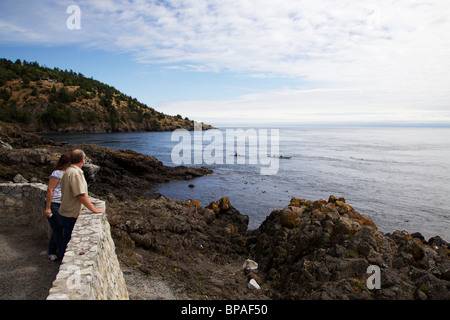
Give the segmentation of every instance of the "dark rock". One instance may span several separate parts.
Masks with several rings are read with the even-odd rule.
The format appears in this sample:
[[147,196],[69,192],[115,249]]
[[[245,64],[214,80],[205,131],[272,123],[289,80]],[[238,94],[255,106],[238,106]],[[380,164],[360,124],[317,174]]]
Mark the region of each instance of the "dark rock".
[[[445,299],[449,286],[448,278],[449,268],[447,253],[448,244],[439,237],[431,238],[426,246],[418,233],[413,236],[403,230],[386,235],[379,231],[370,218],[359,213],[343,201],[331,195],[327,203],[321,200],[312,202],[302,199],[292,199],[290,205],[283,209],[273,211],[266,219],[258,230],[253,231],[248,245],[252,259],[258,262],[266,284],[271,286],[271,298],[295,299]],[[366,285],[367,271],[370,265],[379,266],[381,275],[381,289],[369,290]]]
[[428,244],[433,246],[437,246],[439,248],[446,249],[450,249],[450,244],[445,241],[439,236],[434,236],[428,240]]
[[421,291],[427,295],[428,299],[437,300],[446,300],[450,299],[449,283],[445,281],[438,279],[434,275],[427,273],[416,281],[416,285],[417,289]]
[[417,239],[422,242],[422,243],[427,244],[427,243],[424,237],[421,233],[417,232],[413,233],[410,235],[414,238],[412,239]]

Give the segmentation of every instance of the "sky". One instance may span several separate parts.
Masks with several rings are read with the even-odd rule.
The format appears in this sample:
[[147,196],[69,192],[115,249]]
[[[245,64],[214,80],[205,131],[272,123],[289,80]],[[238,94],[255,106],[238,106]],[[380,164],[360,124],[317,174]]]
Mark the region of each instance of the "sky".
[[159,111],[218,126],[265,125],[413,125],[450,126],[450,0],[281,0],[168,0],[134,0],[53,0],[0,0],[0,58],[36,61],[43,65],[76,71],[110,85]]

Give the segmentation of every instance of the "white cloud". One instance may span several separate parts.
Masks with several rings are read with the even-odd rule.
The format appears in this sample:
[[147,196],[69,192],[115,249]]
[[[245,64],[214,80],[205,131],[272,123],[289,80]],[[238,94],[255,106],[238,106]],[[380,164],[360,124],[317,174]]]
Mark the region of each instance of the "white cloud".
[[[256,77],[280,77],[302,79],[316,84],[320,90],[314,91],[294,90],[263,93],[215,103],[230,108],[237,106],[235,112],[257,105],[266,110],[267,118],[273,117],[273,105],[278,102],[280,113],[291,117],[300,113],[305,118],[307,108],[318,110],[318,114],[356,114],[362,109],[373,115],[377,114],[381,120],[388,113],[394,118],[413,118],[419,115],[428,119],[443,115],[435,110],[448,110],[450,101],[450,1],[446,0],[350,0],[330,1],[285,0],[276,2],[272,0],[190,0],[144,1],[109,0],[95,1],[82,0],[78,1],[30,1],[28,7],[23,5],[18,9],[16,2],[2,2],[1,6],[7,8],[0,16],[0,39],[49,43],[77,43],[106,50],[131,52],[139,63],[156,64],[164,63],[167,70],[180,70],[218,72],[224,70]],[[82,13],[82,30],[76,34],[65,29],[66,7],[74,3],[80,6]],[[180,107],[174,108],[175,103],[167,103],[163,107],[171,111],[192,104],[191,102],[176,102]],[[220,115],[222,109],[209,107],[208,113]],[[206,105],[210,102],[194,101],[198,105]]]
[[[74,2],[80,6],[82,13],[83,37],[76,37],[77,41],[92,45],[104,46],[108,49],[134,51],[140,62],[171,62],[179,64],[198,64],[213,70],[224,69],[240,72],[266,73],[287,76],[303,76],[312,80],[336,80],[338,75],[345,80],[359,79],[366,71],[374,71],[375,67],[410,66],[411,62],[424,62],[424,55],[439,55],[441,59],[448,52],[450,43],[449,23],[450,4],[447,0],[359,1],[302,1],[298,0],[277,2],[265,0],[211,1],[202,0],[142,1],[83,0]],[[44,34],[40,41],[67,42],[74,41],[65,30],[65,20],[68,16],[64,8],[74,1],[44,2],[33,1],[1,18],[18,28],[30,31],[25,37],[33,37],[32,30]]]
[[[375,89],[352,88],[332,89],[299,90],[282,90],[242,96],[236,99],[228,100],[208,100],[174,101],[162,104],[159,108],[168,114],[185,114],[194,119],[208,123],[219,125],[270,123],[277,124],[283,123],[300,124],[337,124],[341,123],[350,124],[379,124],[383,123],[396,124],[450,123],[450,111],[447,101],[430,100],[428,96],[424,97],[422,92],[411,96],[409,92],[397,91],[381,92]],[[390,101],[385,101],[388,95]]]

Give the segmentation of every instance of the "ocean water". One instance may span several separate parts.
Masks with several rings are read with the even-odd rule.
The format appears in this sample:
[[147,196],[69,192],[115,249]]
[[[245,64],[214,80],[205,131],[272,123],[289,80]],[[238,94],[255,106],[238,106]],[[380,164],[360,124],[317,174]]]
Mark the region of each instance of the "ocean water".
[[[249,229],[257,228],[274,209],[281,209],[287,205],[292,197],[314,200],[325,199],[332,195],[345,197],[348,203],[361,213],[369,216],[383,233],[404,230],[411,232],[420,232],[427,238],[437,235],[450,242],[450,128],[328,128],[316,127],[285,128],[279,127],[278,154],[289,156],[289,159],[282,159],[258,157],[255,164],[250,164],[250,158],[263,149],[251,146],[237,157],[233,157],[234,150],[227,148],[225,143],[227,132],[224,128],[218,134],[223,136],[223,147],[215,149],[211,155],[223,154],[223,161],[207,162],[203,156],[201,164],[214,170],[214,174],[187,181],[177,181],[159,185],[156,191],[179,200],[196,199],[204,206],[225,196],[230,198],[231,204],[243,214],[250,216]],[[166,165],[175,166],[174,159],[183,153],[176,152],[174,157],[171,152],[186,142],[169,132],[151,132],[147,133],[83,134],[60,134],[47,136],[57,141],[95,144],[117,149],[129,149],[156,157]],[[268,167],[269,160],[279,164],[276,174],[261,176],[261,167]],[[220,146],[221,140],[206,140],[200,148],[200,152]],[[270,155],[274,144],[269,134],[275,130],[268,128],[268,150],[265,154]],[[263,136],[264,131],[249,128],[258,135]],[[191,152],[193,164],[195,147],[193,142]]]

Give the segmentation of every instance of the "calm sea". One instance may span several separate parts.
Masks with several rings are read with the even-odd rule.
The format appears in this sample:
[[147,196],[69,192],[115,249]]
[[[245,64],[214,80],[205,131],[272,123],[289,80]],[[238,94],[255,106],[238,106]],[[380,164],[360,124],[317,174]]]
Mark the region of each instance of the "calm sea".
[[[327,199],[330,195],[341,196],[359,212],[369,216],[383,233],[402,229],[411,232],[420,232],[427,238],[437,235],[450,242],[450,128],[303,128],[279,128],[279,154],[291,157],[287,159],[277,159],[280,168],[275,175],[260,175],[261,163],[249,164],[249,149],[244,156],[243,164],[226,162],[204,165],[214,170],[214,174],[188,181],[176,181],[158,186],[158,192],[179,200],[196,199],[204,206],[225,196],[229,197],[233,206],[250,217],[250,229],[257,228],[271,211],[285,207],[292,197],[314,200]],[[47,136],[57,141],[67,141],[71,143],[89,143],[117,149],[129,149],[156,157],[166,165],[174,166],[171,155],[173,149],[180,146],[180,139],[171,140],[172,132],[150,132],[146,133],[83,134],[63,134]],[[221,128],[224,143],[223,152],[224,157],[233,151],[225,148],[226,130]],[[209,139],[203,146],[212,145]],[[257,134],[262,132],[255,128]]]

